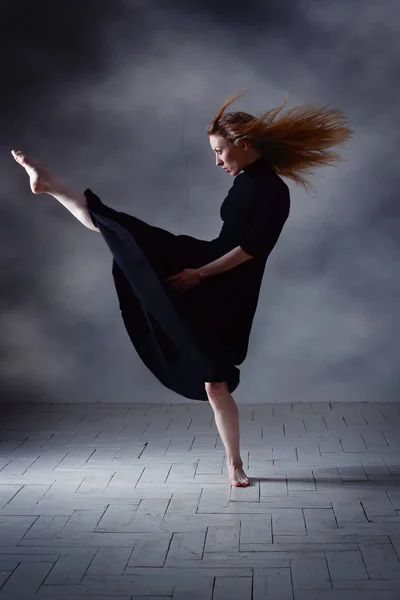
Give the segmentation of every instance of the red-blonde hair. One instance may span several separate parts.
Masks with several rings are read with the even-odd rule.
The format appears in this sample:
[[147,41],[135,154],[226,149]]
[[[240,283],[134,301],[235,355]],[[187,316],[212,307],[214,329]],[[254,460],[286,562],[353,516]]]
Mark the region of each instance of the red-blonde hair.
[[206,130],[208,134],[221,136],[236,145],[244,139],[266,157],[270,165],[280,176],[287,177],[304,186],[307,192],[313,189],[308,180],[304,177],[304,173],[312,173],[315,167],[335,164],[344,160],[337,152],[332,152],[331,147],[345,143],[355,132],[348,127],[348,120],[340,110],[325,106],[305,105],[297,106],[276,118],[287,102],[288,96],[282,105],[262,113],[258,117],[239,111],[223,114],[226,108],[245,93],[239,92],[227,98],[221,106]]

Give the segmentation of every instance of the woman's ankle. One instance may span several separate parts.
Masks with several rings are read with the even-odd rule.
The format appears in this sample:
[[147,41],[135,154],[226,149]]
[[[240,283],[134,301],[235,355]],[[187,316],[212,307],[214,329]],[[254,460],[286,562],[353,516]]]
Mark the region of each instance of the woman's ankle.
[[243,462],[240,456],[237,458],[227,458],[227,466],[237,468],[242,468],[243,466]]

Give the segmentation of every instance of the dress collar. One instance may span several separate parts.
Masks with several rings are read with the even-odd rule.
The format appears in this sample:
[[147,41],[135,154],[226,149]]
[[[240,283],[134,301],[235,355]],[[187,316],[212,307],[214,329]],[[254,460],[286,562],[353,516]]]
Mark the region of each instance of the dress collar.
[[267,172],[271,170],[271,167],[268,162],[265,156],[261,154],[261,156],[251,163],[242,169],[245,173],[249,174],[263,172]]

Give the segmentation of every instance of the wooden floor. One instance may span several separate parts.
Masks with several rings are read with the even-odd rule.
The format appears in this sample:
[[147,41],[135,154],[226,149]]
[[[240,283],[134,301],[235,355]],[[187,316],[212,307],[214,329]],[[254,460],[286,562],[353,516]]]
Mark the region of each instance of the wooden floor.
[[0,405],[0,600],[131,599],[220,600],[394,600],[400,599],[400,404],[316,404],[240,405],[243,459],[253,485],[246,489],[232,489],[227,482],[224,452],[208,402],[168,405]]

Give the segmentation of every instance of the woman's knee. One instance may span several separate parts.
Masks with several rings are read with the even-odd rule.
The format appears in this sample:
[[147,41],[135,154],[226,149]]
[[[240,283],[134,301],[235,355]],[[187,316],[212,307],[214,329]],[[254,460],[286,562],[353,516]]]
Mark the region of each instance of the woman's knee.
[[226,395],[227,392],[229,392],[227,382],[206,382],[205,385],[206,392],[208,396],[212,398],[221,396],[222,395]]

